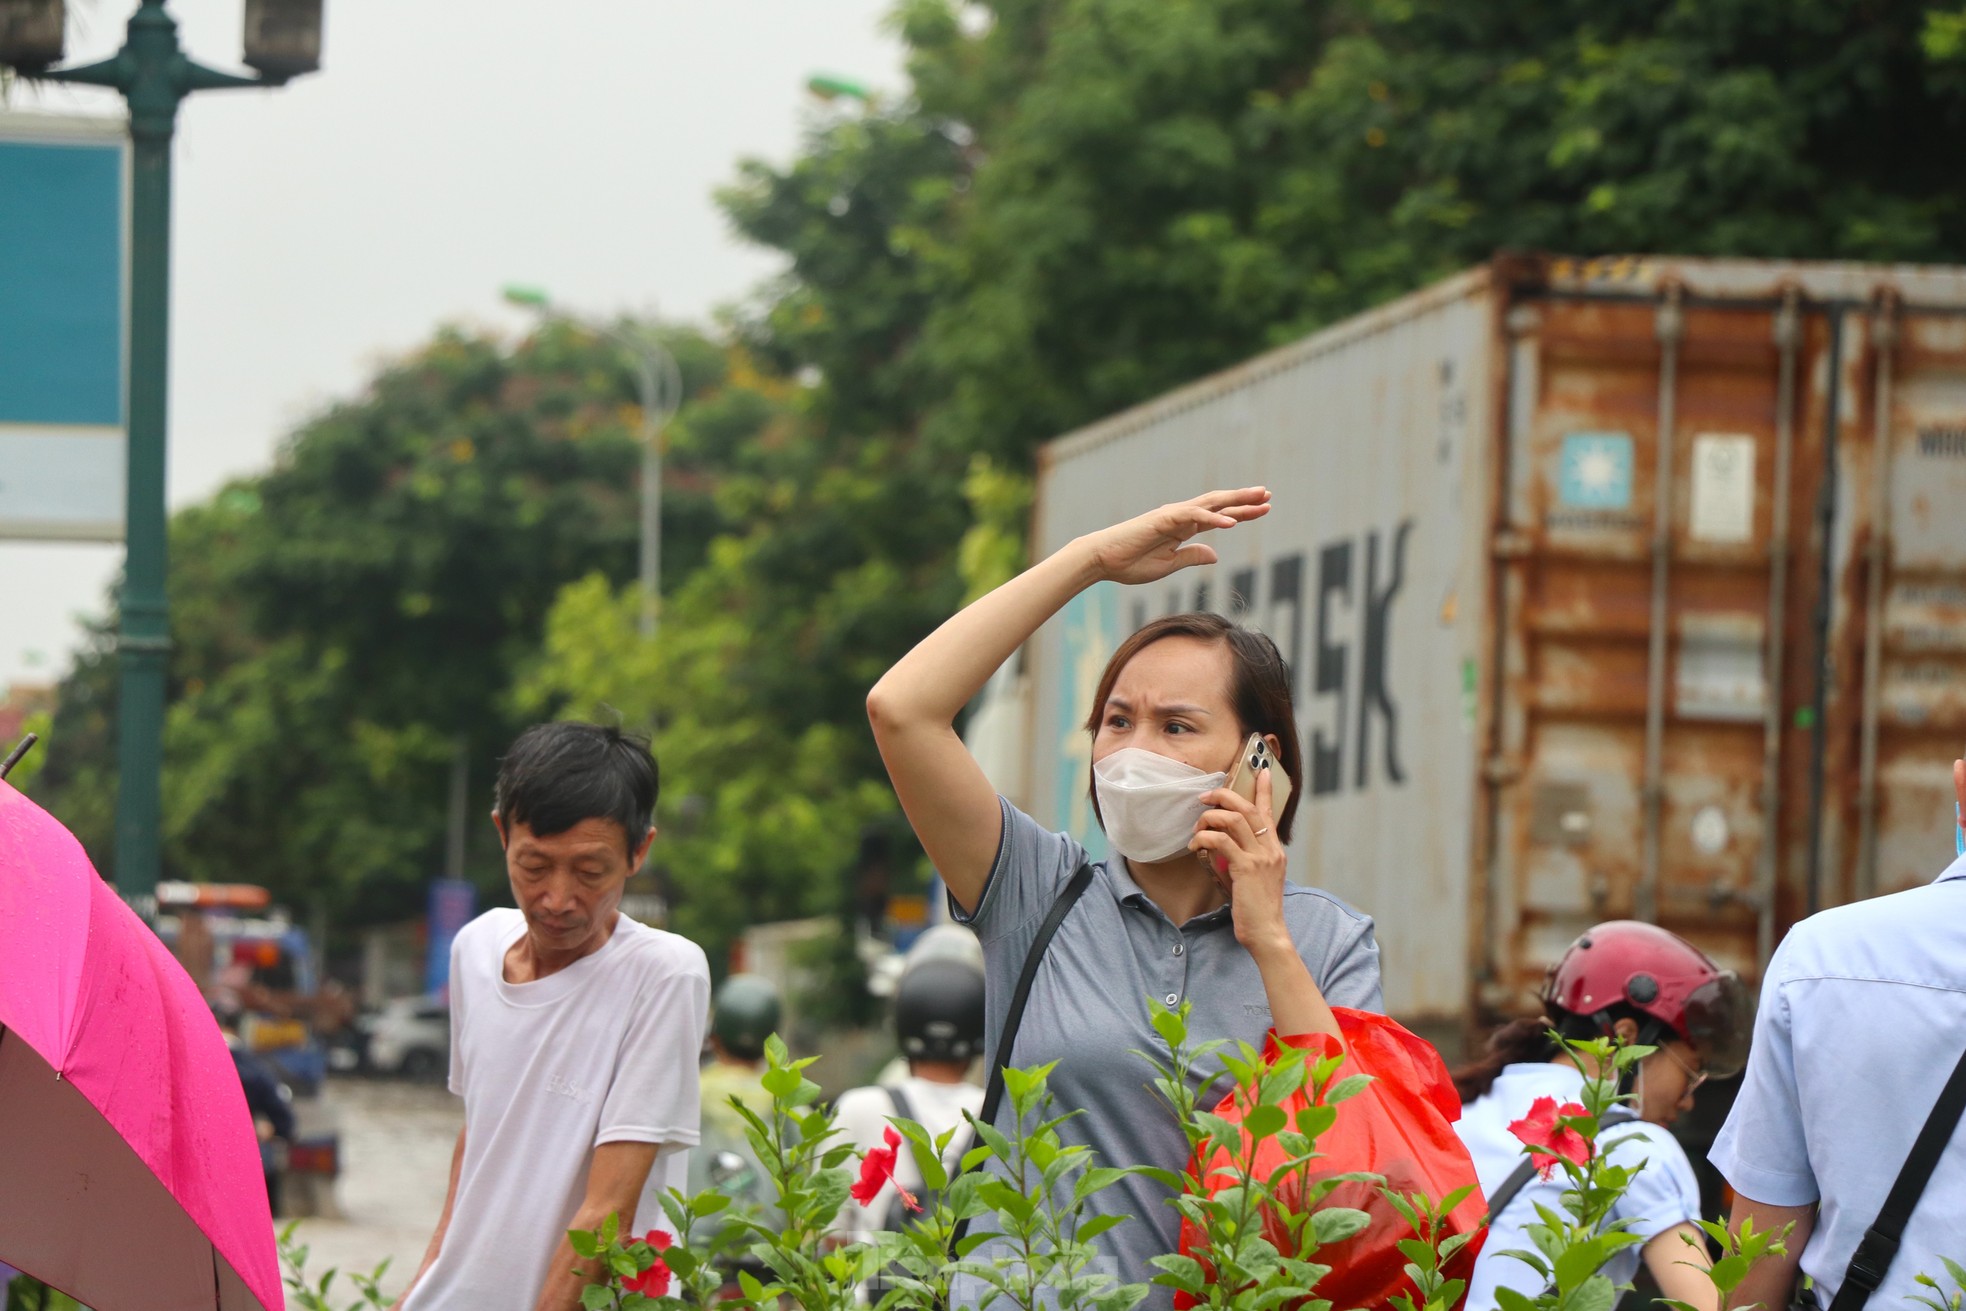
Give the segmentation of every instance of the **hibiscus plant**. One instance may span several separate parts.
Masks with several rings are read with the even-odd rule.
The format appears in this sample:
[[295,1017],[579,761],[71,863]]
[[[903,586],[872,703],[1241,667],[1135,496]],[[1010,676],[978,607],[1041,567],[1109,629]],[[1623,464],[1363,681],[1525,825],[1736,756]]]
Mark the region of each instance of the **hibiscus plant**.
[[[1302,1299],[1330,1269],[1311,1260],[1320,1245],[1353,1237],[1370,1223],[1366,1213],[1355,1208],[1317,1205],[1345,1182],[1380,1183],[1377,1175],[1341,1173],[1310,1180],[1317,1139],[1336,1122],[1338,1106],[1364,1089],[1370,1078],[1359,1074],[1333,1083],[1343,1056],[1312,1057],[1285,1047],[1267,1055],[1245,1042],[1230,1056],[1223,1041],[1190,1044],[1187,1030],[1188,1002],[1172,1010],[1154,1000],[1151,1022],[1172,1053],[1168,1062],[1139,1052],[1157,1071],[1154,1085],[1186,1133],[1193,1163],[1212,1155],[1229,1163],[1209,1170],[1192,1163],[1185,1172],[1143,1167],[1141,1172],[1173,1190],[1176,1209],[1201,1238],[1197,1255],[1169,1254],[1152,1258],[1160,1272],[1152,1282],[1177,1290],[1177,1306],[1217,1308],[1277,1305],[1277,1298]],[[1203,1060],[1216,1060],[1230,1078],[1243,1115],[1240,1123],[1203,1109],[1192,1072]],[[1275,1138],[1283,1161],[1260,1171],[1256,1165],[1264,1142]],[[1328,1311],[1329,1301],[1313,1298],[1299,1302],[1304,1311]],[[1303,1198],[1303,1205],[1288,1205],[1285,1198]]]
[[[1616,1285],[1602,1269],[1618,1252],[1645,1242],[1632,1228],[1635,1222],[1611,1217],[1644,1162],[1629,1167],[1610,1162],[1607,1151],[1620,1141],[1600,1142],[1601,1133],[1616,1132],[1617,1120],[1607,1126],[1605,1117],[1624,1100],[1619,1093],[1625,1074],[1657,1048],[1602,1039],[1578,1042],[1554,1034],[1586,1077],[1580,1101],[1560,1104],[1552,1097],[1538,1098],[1525,1117],[1509,1126],[1545,1180],[1561,1169],[1570,1184],[1560,1198],[1561,1211],[1537,1203],[1538,1222],[1525,1228],[1536,1251],[1509,1250],[1500,1254],[1527,1263],[1544,1280],[1544,1289],[1532,1296],[1502,1285],[1494,1291],[1502,1311],[1608,1311],[1630,1285]],[[1781,1234],[1758,1233],[1747,1223],[1737,1233],[1714,1223],[1701,1227],[1721,1248],[1721,1258],[1708,1273],[1725,1300],[1759,1258],[1784,1252]],[[1670,1303],[1682,1311],[1694,1311],[1683,1303]]]
[[655,1227],[640,1236],[622,1232],[615,1216],[609,1215],[599,1231],[569,1231],[569,1243],[579,1256],[598,1261],[603,1277],[582,1290],[584,1311],[669,1311],[686,1306],[706,1306],[715,1301],[725,1280],[719,1262],[732,1243],[734,1232],[713,1220],[729,1210],[729,1198],[707,1191],[688,1198],[674,1188],[660,1199],[669,1223],[683,1241],[678,1243],[670,1231]]
[[[776,1036],[767,1045],[769,1112],[738,1107],[783,1216],[766,1222],[711,1192],[691,1198],[673,1190],[662,1202],[677,1242],[660,1230],[635,1238],[604,1230],[573,1235],[575,1250],[601,1263],[602,1275],[583,1300],[590,1311],[674,1311],[724,1302],[733,1311],[844,1311],[859,1304],[881,1311],[926,1311],[987,1306],[1000,1311],[1131,1311],[1150,1289],[1097,1270],[1094,1241],[1127,1217],[1086,1214],[1088,1199],[1132,1173],[1146,1174],[1176,1190],[1174,1204],[1199,1238],[1194,1254],[1157,1257],[1155,1282],[1175,1289],[1182,1305],[1225,1311],[1330,1311],[1314,1290],[1328,1269],[1314,1260],[1318,1247],[1356,1236],[1369,1221],[1364,1211],[1321,1203],[1342,1185],[1381,1182],[1362,1173],[1313,1179],[1317,1141],[1370,1079],[1340,1077],[1337,1057],[1189,1041],[1186,1010],[1155,1006],[1154,1024],[1172,1054],[1155,1081],[1200,1159],[1214,1158],[1209,1178],[1143,1166],[1108,1167],[1058,1133],[1076,1112],[1055,1113],[1047,1066],[1005,1072],[1013,1122],[1008,1132],[971,1121],[975,1142],[956,1171],[943,1164],[954,1132],[934,1140],[920,1124],[895,1116],[883,1142],[854,1160],[812,1082]],[[1587,1041],[1569,1047],[1588,1076],[1579,1103],[1544,1099],[1512,1127],[1546,1178],[1562,1170],[1568,1182],[1559,1210],[1542,1205],[1527,1232],[1536,1250],[1508,1253],[1539,1271],[1548,1287],[1535,1296],[1498,1288],[1503,1311],[1608,1311],[1621,1291],[1602,1270],[1617,1252],[1642,1241],[1611,1214],[1637,1170],[1608,1162],[1596,1144],[1624,1073],[1652,1049]],[[1381,1189],[1407,1232],[1395,1241],[1413,1289],[1392,1298],[1397,1311],[1453,1311],[1466,1290],[1444,1268],[1469,1237],[1447,1234],[1447,1217],[1464,1198],[1404,1196]],[[896,1189],[895,1202],[913,1214],[906,1229],[851,1243],[839,1238],[842,1208],[873,1203],[891,1182],[904,1148],[921,1171],[924,1198]],[[1780,1236],[1704,1225],[1721,1252],[1711,1276],[1724,1297],[1762,1256],[1781,1252]],[[1240,1124],[1202,1108],[1191,1074],[1208,1059],[1218,1062],[1239,1091]],[[1269,1140],[1281,1151],[1281,1166],[1255,1168]],[[1934,1307],[1960,1311],[1956,1297]]]
[[[277,1234],[278,1251],[288,1292],[287,1303],[298,1311],[382,1311],[390,1304],[379,1288],[390,1261],[384,1260],[369,1273],[350,1272],[348,1277],[359,1299],[341,1308],[332,1301],[334,1284],[340,1272],[331,1267],[316,1280],[310,1277],[306,1269],[310,1249],[294,1238],[299,1221],[289,1221]],[[45,1311],[55,1311],[51,1303]]]
[[[1031,1069],[1005,1069],[1005,1090],[1014,1118],[1009,1135],[972,1117],[970,1124],[982,1143],[965,1155],[967,1170],[956,1183],[957,1217],[994,1219],[995,1227],[972,1237],[950,1267],[950,1275],[976,1282],[980,1303],[1025,1311],[1128,1311],[1148,1295],[1145,1284],[1122,1283],[1114,1275],[1097,1269],[1095,1238],[1131,1218],[1115,1214],[1086,1216],[1089,1199],[1123,1179],[1131,1169],[1097,1166],[1091,1148],[1064,1142],[1058,1128],[1082,1111],[1053,1115],[1054,1101],[1047,1084],[1056,1062]],[[883,1302],[882,1311],[931,1311],[937,1304],[919,1299],[932,1286],[924,1279],[917,1288],[904,1283]],[[903,1248],[904,1265],[915,1254]]]
[[1559,1103],[1552,1097],[1539,1097],[1525,1117],[1509,1126],[1545,1180],[1561,1169],[1571,1185],[1561,1196],[1561,1213],[1538,1202],[1538,1222],[1525,1227],[1535,1251],[1509,1250],[1500,1254],[1527,1263],[1544,1280],[1545,1289],[1533,1296],[1499,1285],[1495,1296],[1504,1311],[1609,1311],[1621,1291],[1602,1269],[1619,1251],[1645,1241],[1632,1230],[1633,1221],[1612,1219],[1612,1212],[1639,1167],[1613,1165],[1597,1146],[1606,1115],[1620,1103],[1619,1088],[1624,1073],[1657,1049],[1650,1046],[1614,1043],[1605,1039],[1577,1042],[1563,1039],[1566,1049],[1585,1076],[1581,1102]]

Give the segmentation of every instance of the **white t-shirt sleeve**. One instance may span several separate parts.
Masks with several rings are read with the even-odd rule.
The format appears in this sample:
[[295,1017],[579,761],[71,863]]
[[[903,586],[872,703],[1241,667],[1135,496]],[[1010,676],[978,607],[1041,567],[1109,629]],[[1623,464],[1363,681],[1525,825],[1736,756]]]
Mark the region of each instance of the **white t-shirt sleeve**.
[[707,965],[699,951],[684,962],[664,962],[666,969],[639,989],[623,1037],[614,1075],[602,1105],[594,1146],[620,1141],[659,1143],[664,1153],[696,1145],[700,1140],[699,1058],[708,1017],[709,981]]
[[1792,1020],[1784,987],[1783,957],[1801,930],[1796,931],[1772,959],[1756,1019],[1750,1056],[1739,1093],[1708,1157],[1713,1166],[1741,1196],[1770,1205],[1792,1207],[1810,1205],[1821,1198],[1805,1139],[1794,1059]]
[[1604,1130],[1608,1160],[1615,1165],[1630,1167],[1645,1163],[1633,1176],[1630,1187],[1616,1207],[1617,1218],[1634,1221],[1631,1231],[1647,1241],[1677,1226],[1701,1218],[1699,1185],[1691,1163],[1680,1143],[1665,1128],[1642,1122],[1625,1122]]

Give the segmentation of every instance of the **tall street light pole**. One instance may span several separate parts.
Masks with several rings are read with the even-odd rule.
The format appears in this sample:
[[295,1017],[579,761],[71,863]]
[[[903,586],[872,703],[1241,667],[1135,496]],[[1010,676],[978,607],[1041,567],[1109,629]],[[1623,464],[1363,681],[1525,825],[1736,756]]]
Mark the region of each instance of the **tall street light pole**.
[[[640,405],[640,441],[642,458],[639,568],[641,601],[639,632],[644,639],[653,639],[657,632],[660,606],[662,443],[663,429],[682,401],[681,373],[672,354],[648,330],[634,331],[618,326],[604,325],[598,329],[626,351],[635,362]],[[542,290],[515,286],[504,289],[504,297],[511,303],[550,317],[572,318],[557,308]]]
[[108,87],[121,92],[127,102],[133,153],[127,401],[126,566],[120,601],[118,733],[119,792],[115,828],[115,881],[118,892],[129,901],[153,892],[161,876],[161,759],[169,649],[165,496],[172,143],[179,104],[198,90],[274,86],[318,67],[322,0],[247,0],[245,59],[259,74],[250,78],[206,67],[185,56],[162,0],[143,0],[128,24],[125,45],[109,60],[69,69],[48,68],[62,57],[65,17],[61,0],[0,0],[0,59],[28,78]]

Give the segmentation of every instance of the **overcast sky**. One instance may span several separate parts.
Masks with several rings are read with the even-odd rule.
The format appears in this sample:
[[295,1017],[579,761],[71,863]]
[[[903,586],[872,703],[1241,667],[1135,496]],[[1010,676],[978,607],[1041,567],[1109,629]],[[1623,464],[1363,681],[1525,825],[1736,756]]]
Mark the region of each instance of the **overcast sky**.
[[[899,45],[880,28],[891,0],[328,0],[323,70],[277,91],[199,92],[178,119],[168,489],[173,507],[203,498],[228,478],[266,467],[281,437],[328,401],[356,393],[380,360],[414,346],[447,321],[521,332],[527,320],[498,301],[507,282],[537,284],[568,305],[600,315],[634,309],[694,320],[747,293],[778,268],[771,256],[736,241],[711,197],[745,155],[788,161],[815,109],[802,87],[813,71],[839,72],[891,90],[901,84]],[[0,543],[0,682],[53,680],[67,667],[80,636],[75,615],[102,613],[121,547]],[[204,63],[236,66],[243,0],[175,0],[184,45]],[[71,62],[114,53],[134,0],[69,0]],[[76,88],[17,89],[13,108],[89,113],[120,111],[119,97]]]

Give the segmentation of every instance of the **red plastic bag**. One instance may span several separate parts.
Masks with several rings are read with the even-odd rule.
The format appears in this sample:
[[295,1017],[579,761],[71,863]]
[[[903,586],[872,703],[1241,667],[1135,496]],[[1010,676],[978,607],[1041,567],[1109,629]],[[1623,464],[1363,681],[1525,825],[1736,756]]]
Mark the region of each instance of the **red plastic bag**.
[[[1487,1211],[1472,1160],[1452,1127],[1462,1108],[1443,1061],[1430,1045],[1384,1016],[1335,1007],[1347,1056],[1331,1083],[1360,1073],[1374,1076],[1364,1091],[1338,1105],[1335,1125],[1318,1139],[1308,1181],[1355,1171],[1383,1175],[1386,1187],[1404,1196],[1419,1193],[1437,1203],[1462,1186],[1476,1186],[1452,1212],[1437,1239],[1464,1232],[1475,1235],[1446,1266],[1447,1277],[1469,1280],[1485,1234],[1480,1225]],[[1332,1268],[1313,1292],[1339,1308],[1389,1308],[1396,1293],[1415,1294],[1396,1243],[1415,1237],[1409,1224],[1374,1185],[1348,1181],[1338,1186],[1318,1207],[1353,1207],[1371,1216],[1369,1227],[1352,1238],[1319,1247],[1312,1260]],[[1315,1062],[1338,1053],[1337,1041],[1318,1033],[1280,1040],[1272,1033],[1268,1054],[1274,1059],[1287,1043]],[[1220,1149],[1206,1146],[1192,1165],[1190,1177],[1230,1185],[1230,1176],[1215,1174],[1235,1164]],[[1259,1145],[1254,1168],[1260,1178],[1289,1159],[1274,1138]],[[1179,1251],[1208,1264],[1202,1232],[1183,1219]],[[1245,1111],[1233,1093],[1215,1108],[1215,1114],[1239,1123]],[[1279,1200],[1292,1209],[1301,1207],[1301,1175],[1288,1180]],[[1312,1100],[1308,1088],[1283,1105],[1291,1116]],[[1266,1236],[1281,1247],[1285,1234],[1272,1218],[1266,1218]],[[1176,1293],[1177,1311],[1197,1305],[1188,1295]]]

